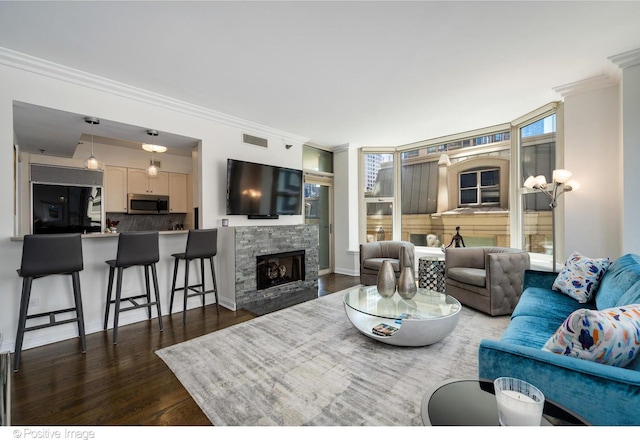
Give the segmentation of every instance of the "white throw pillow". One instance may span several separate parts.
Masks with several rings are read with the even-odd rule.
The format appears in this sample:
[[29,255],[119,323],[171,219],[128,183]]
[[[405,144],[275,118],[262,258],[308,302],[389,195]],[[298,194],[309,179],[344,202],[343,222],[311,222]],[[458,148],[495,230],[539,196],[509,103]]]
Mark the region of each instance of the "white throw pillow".
[[601,280],[611,263],[610,258],[589,258],[574,251],[565,263],[563,269],[557,277],[553,284],[552,289],[568,295],[581,303],[587,303],[593,298],[599,286]]
[[619,367],[626,367],[640,354],[640,304],[631,305],[600,310],[580,309],[573,312],[569,316],[545,344],[541,350]]

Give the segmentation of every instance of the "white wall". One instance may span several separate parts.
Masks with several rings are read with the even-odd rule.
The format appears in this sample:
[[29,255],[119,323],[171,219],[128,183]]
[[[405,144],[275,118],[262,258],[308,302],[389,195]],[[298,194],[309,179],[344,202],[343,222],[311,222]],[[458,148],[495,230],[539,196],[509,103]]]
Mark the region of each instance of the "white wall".
[[[17,101],[142,127],[153,127],[159,131],[179,134],[201,140],[201,151],[197,152],[201,169],[194,170],[202,183],[201,200],[195,200],[194,205],[201,207],[201,228],[218,227],[225,216],[226,162],[227,157],[301,169],[302,165],[302,144],[307,140],[299,136],[245,121],[231,120],[228,125],[216,114],[121,85],[102,82],[94,88],[95,81],[89,75],[86,80],[77,76],[60,79],[53,78],[44,71],[35,71],[28,66],[24,69],[0,64],[0,177],[0,212],[6,213],[0,217],[0,334],[2,341],[0,351],[12,350],[15,338],[21,281],[16,272],[20,264],[23,242],[9,240],[14,234],[14,167],[13,101]],[[96,331],[102,327],[99,310],[103,308],[106,291],[104,259],[114,248],[104,252],[98,249],[105,246],[104,242],[92,240],[92,244],[87,246],[88,251],[96,250],[100,255],[85,255],[87,260],[96,263],[86,267],[81,276],[85,304],[87,328]],[[274,224],[300,224],[303,216],[281,216],[279,220],[252,221],[243,216],[229,216],[232,226]],[[242,132],[266,138],[269,142],[269,149],[242,144]],[[29,332],[52,335],[57,340],[75,336],[75,329],[70,325],[46,332]],[[52,286],[61,286],[50,290],[51,295],[67,295],[64,284],[55,282]],[[37,340],[30,334],[24,348],[52,340]],[[220,289],[229,288],[221,279]],[[287,150],[284,144],[292,144],[293,148]],[[58,69],[55,76],[65,76]],[[166,291],[166,278],[162,283]],[[173,247],[177,238],[171,240]]]
[[640,63],[636,65],[624,68],[621,85],[622,117],[622,143],[623,147],[622,166],[623,179],[624,183],[623,192],[624,198],[622,216],[622,247],[623,253],[640,253],[640,230],[639,226],[640,212]]
[[579,190],[562,195],[565,209],[564,238],[564,255],[557,260],[561,264],[574,250],[588,256],[618,258],[622,252],[621,239],[622,213],[622,177],[620,173],[621,155],[619,129],[619,105],[618,86],[611,86],[565,97],[564,104],[565,138],[564,167],[573,172],[573,177],[581,183]]
[[359,207],[358,184],[358,147],[346,145],[334,150],[334,220],[335,227],[334,240],[335,244],[334,249],[335,261],[334,272],[354,276],[359,275],[359,236],[358,229]]

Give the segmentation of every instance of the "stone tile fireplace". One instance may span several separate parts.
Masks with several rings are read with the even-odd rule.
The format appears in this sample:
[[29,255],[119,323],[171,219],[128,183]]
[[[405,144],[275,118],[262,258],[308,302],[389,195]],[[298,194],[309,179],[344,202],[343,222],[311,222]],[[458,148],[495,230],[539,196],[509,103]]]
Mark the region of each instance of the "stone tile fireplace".
[[[237,308],[246,308],[272,300],[295,294],[302,291],[318,290],[318,270],[319,258],[317,225],[300,225],[234,227],[234,236],[235,258],[235,302]],[[258,279],[261,275],[267,277],[266,286],[258,286]]]

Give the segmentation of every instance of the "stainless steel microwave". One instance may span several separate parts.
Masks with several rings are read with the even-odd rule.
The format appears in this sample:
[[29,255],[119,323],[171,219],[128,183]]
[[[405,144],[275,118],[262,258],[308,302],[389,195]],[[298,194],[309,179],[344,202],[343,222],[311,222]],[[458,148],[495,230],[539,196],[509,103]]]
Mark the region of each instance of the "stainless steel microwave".
[[169,196],[164,195],[134,194],[128,193],[127,214],[169,214]]

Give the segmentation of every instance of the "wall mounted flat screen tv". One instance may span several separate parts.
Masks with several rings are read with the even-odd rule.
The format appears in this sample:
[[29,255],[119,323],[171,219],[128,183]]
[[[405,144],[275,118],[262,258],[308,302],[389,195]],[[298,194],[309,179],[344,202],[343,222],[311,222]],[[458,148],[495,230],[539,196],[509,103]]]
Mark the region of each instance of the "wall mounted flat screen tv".
[[227,159],[227,202],[226,211],[227,215],[246,215],[250,218],[276,218],[280,215],[301,215],[303,178],[301,170],[267,165],[237,160]]

